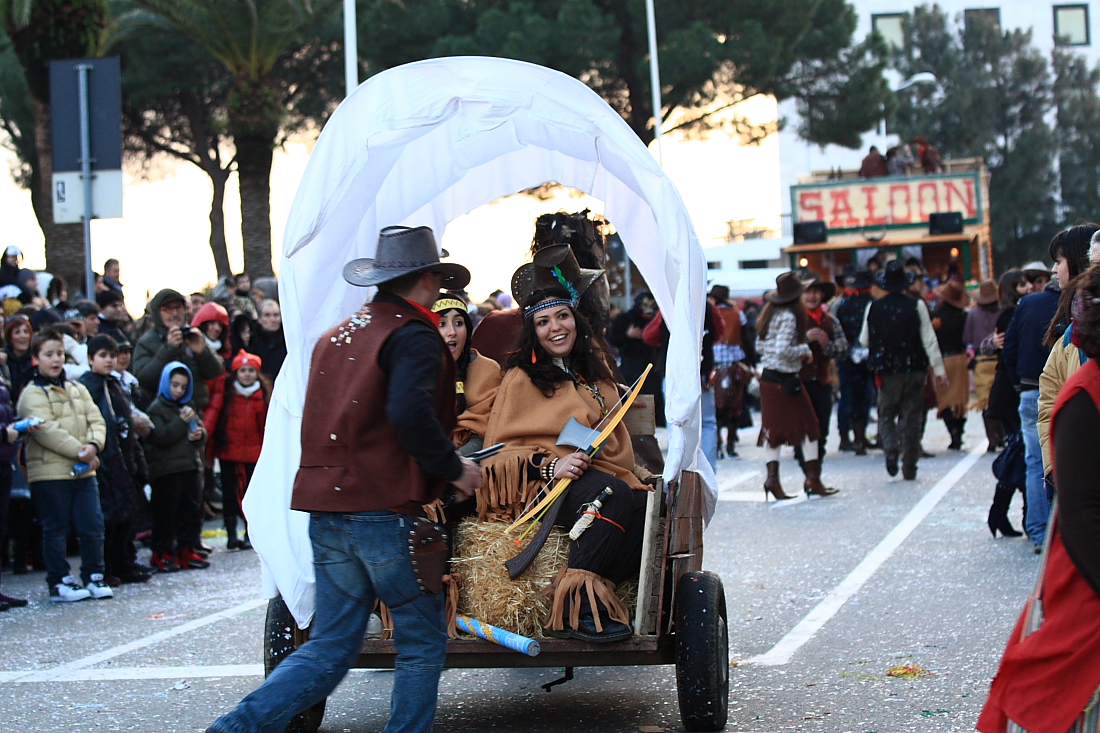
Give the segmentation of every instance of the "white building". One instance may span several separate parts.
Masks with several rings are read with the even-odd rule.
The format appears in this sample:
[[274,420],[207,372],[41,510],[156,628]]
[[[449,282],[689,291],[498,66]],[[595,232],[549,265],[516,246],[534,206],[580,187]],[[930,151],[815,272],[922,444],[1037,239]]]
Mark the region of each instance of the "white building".
[[[780,250],[793,242],[790,222],[791,202],[790,187],[812,171],[837,168],[858,169],[870,146],[875,144],[881,152],[900,142],[896,135],[884,135],[884,128],[864,134],[860,149],[854,150],[833,145],[821,148],[798,138],[799,117],[795,101],[787,100],[778,106],[778,117],[787,119],[785,130],[778,134],[779,198],[781,214],[756,219],[730,222],[725,244],[713,237],[705,237],[710,282],[729,286],[733,294],[754,297],[774,286],[775,277],[789,268],[789,260]],[[1000,3],[977,0],[934,0],[949,16],[961,23],[977,15],[991,18],[1006,29],[1031,29],[1033,45],[1048,55],[1057,42],[1071,46],[1086,56],[1091,67],[1100,61],[1100,29],[1094,30],[1094,10],[1088,2],[1050,2],[1043,0],[1006,0]],[[901,17],[923,3],[910,0],[849,0],[857,11],[858,23],[852,42],[859,42],[873,30],[878,30],[888,42],[901,43]],[[895,72],[887,71],[888,79],[896,86],[903,81]]]
[[[1041,0],[1008,0],[1000,3],[969,0],[937,0],[938,6],[951,17],[962,22],[977,15],[993,19],[1005,29],[1031,29],[1033,46],[1049,55],[1054,48],[1056,36],[1063,37],[1059,42],[1073,47],[1087,57],[1091,67],[1100,61],[1100,39],[1093,30],[1095,21],[1090,3],[1045,2]],[[823,149],[798,138],[796,132],[799,118],[795,102],[788,100],[779,105],[779,116],[788,120],[786,130],[780,134],[781,197],[783,214],[791,212],[790,186],[798,181],[798,175],[817,170],[836,168],[857,168],[871,145],[875,145],[882,151],[899,142],[896,135],[885,136],[876,131],[864,135],[862,146],[857,150],[831,145]],[[858,15],[858,24],[853,41],[859,41],[873,30],[878,30],[889,43],[901,44],[903,14],[922,4],[904,0],[850,0]],[[903,81],[895,75],[891,80],[895,85]]]

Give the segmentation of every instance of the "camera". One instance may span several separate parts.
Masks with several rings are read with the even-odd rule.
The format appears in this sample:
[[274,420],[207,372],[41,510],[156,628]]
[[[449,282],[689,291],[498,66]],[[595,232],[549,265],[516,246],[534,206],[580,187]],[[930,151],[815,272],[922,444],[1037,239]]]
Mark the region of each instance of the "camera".
[[181,334],[185,340],[190,339],[199,330],[187,324],[184,324],[179,327]]

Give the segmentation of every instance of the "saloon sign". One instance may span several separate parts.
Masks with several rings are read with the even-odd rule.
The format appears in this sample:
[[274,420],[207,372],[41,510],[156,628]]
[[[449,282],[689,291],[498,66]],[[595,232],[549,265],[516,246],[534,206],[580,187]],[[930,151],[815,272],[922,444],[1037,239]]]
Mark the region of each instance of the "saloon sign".
[[965,223],[979,223],[982,216],[981,186],[978,173],[863,179],[791,186],[793,219],[797,222],[823,221],[831,232],[857,231],[869,228],[897,228],[927,225],[929,214],[941,212],[961,212]]

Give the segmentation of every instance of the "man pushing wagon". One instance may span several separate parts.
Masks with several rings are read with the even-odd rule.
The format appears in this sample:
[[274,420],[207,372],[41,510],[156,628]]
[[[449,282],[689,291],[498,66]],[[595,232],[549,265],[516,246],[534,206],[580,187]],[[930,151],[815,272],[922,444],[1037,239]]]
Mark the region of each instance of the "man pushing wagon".
[[322,336],[313,353],[302,421],[302,452],[290,508],[308,513],[316,587],[316,610],[308,641],[279,665],[262,686],[243,699],[235,710],[216,720],[207,733],[281,733],[293,716],[327,698],[356,660],[376,599],[388,605],[395,622],[394,636],[398,651],[387,731],[430,731],[434,720],[439,676],[445,660],[447,639],[441,581],[446,562],[446,538],[433,536],[433,525],[423,519],[422,505],[441,498],[448,482],[467,497],[483,485],[480,467],[456,453],[450,437],[455,420],[454,362],[437,328],[438,318],[430,309],[441,288],[462,289],[471,277],[462,265],[441,262],[431,228],[388,227],[380,233],[376,258],[355,260],[344,266],[344,278],[353,285],[378,287],[374,300]]

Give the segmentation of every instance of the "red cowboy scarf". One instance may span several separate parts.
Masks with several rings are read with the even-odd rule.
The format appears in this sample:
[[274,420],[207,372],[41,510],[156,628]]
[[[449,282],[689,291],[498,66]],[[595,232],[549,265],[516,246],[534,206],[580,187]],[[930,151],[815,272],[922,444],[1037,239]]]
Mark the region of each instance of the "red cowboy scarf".
[[821,325],[825,312],[824,305],[822,304],[813,309],[806,309],[809,316],[817,325]]

